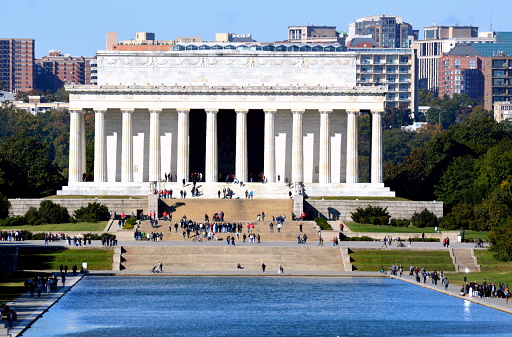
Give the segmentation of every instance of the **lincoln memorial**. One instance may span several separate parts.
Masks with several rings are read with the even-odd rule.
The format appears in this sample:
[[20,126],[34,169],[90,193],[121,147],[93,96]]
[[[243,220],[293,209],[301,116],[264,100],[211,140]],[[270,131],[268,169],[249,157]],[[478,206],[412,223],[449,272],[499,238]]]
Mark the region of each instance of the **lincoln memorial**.
[[[243,50],[139,51],[98,51],[97,56],[98,85],[67,85],[66,89],[70,94],[70,119],[69,184],[58,194],[101,195],[147,195],[150,190],[180,186],[183,179],[190,181],[191,173],[201,173],[203,197],[214,198],[219,187],[231,176],[244,183],[255,184],[263,177],[266,184],[258,183],[260,191],[268,190],[269,195],[284,188],[297,195],[324,196],[395,196],[383,183],[381,114],[384,110],[385,90],[380,86],[356,87],[356,54],[349,52],[286,52]],[[371,114],[372,132],[370,170],[372,180],[368,183],[358,183],[358,116],[363,113]],[[94,113],[94,168],[93,181],[81,181],[85,171],[85,113]],[[277,197],[287,198],[290,193],[286,190]],[[169,173],[172,181],[163,181]]]

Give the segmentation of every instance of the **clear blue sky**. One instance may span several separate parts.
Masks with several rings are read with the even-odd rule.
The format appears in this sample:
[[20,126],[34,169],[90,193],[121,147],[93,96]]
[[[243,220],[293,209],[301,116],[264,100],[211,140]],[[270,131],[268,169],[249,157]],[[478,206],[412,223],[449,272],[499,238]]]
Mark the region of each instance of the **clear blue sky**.
[[200,36],[204,40],[213,40],[217,32],[252,33],[255,40],[267,42],[286,39],[288,25],[334,25],[339,30],[347,30],[349,23],[360,17],[382,14],[401,16],[423,35],[422,28],[435,22],[439,25],[477,25],[481,31],[489,31],[491,11],[494,31],[512,31],[512,21],[509,16],[512,9],[512,0],[483,1],[479,0],[422,0],[395,1],[369,0],[330,0],[303,1],[297,0],[222,0],[218,1],[208,0],[183,1],[167,0],[89,0],[85,1],[69,0],[0,0],[0,38],[36,38],[36,57],[45,56],[50,49],[58,49],[74,56],[93,56],[96,51],[105,49],[105,32],[117,31],[120,40],[132,39],[135,32],[154,32],[157,39],[168,40],[181,36]]

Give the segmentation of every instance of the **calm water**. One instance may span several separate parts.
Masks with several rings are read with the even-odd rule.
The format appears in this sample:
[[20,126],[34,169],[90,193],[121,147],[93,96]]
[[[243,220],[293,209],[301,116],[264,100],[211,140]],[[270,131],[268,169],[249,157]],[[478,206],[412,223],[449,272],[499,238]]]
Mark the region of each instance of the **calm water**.
[[512,336],[512,319],[511,315],[396,280],[375,278],[317,278],[265,277],[222,278],[218,277],[86,277],[35,323],[23,336],[256,336],[508,336]]

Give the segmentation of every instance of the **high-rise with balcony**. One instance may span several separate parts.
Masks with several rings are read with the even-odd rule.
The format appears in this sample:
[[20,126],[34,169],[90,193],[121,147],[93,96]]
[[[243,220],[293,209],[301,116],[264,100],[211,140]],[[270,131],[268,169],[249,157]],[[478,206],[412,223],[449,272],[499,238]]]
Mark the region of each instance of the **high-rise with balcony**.
[[351,40],[355,37],[365,36],[372,37],[379,47],[392,48],[410,48],[412,41],[418,39],[418,31],[413,29],[411,24],[404,22],[402,17],[398,16],[379,15],[375,15],[358,19],[349,25],[349,33],[348,40]]
[[488,110],[494,109],[495,104],[501,104],[504,102],[512,102],[512,56],[494,56],[485,58],[485,81],[484,104],[484,108]]
[[34,88],[34,55],[35,39],[0,38],[0,81],[3,85],[6,91],[15,92],[27,91]]
[[386,90],[385,107],[390,108],[394,107],[401,108],[410,108],[414,113],[417,109],[416,62],[416,57],[411,49],[365,48],[358,49],[354,48],[350,50],[357,52],[357,84],[363,86],[385,86]]

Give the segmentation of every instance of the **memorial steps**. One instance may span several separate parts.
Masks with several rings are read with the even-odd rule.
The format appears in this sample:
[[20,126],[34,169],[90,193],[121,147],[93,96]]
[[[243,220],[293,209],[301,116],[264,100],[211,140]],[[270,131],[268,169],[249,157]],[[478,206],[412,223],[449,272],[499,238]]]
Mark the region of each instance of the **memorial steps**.
[[[267,184],[253,182],[251,183],[246,183],[241,186],[238,184],[222,182],[211,183],[197,182],[196,186],[199,190],[199,196],[193,198],[212,199],[218,199],[218,191],[221,191],[221,198],[223,198],[223,190],[231,189],[234,193],[232,199],[246,199],[245,191],[249,192],[253,192],[254,198],[259,199],[289,199],[290,188],[285,183],[265,183]],[[192,193],[191,192],[193,185],[191,182],[187,182],[185,186],[177,182],[160,182],[158,188],[159,189],[173,189],[173,198],[180,198],[180,190],[183,190],[187,192],[187,198],[192,198]]]
[[160,262],[163,262],[163,270],[167,272],[180,271],[200,272],[219,271],[231,271],[236,272],[238,262],[247,271],[261,271],[261,264],[265,263],[267,267],[267,273],[277,273],[278,265],[282,265],[285,272],[322,271],[345,271],[340,247],[301,246],[293,247],[267,247],[252,245],[250,246],[212,246],[208,247],[200,246],[177,246],[143,247],[125,246],[121,247],[121,270],[138,271],[147,271]]
[[265,220],[272,220],[272,216],[286,215],[287,220],[291,220],[293,201],[290,199],[213,199],[188,198],[186,199],[160,199],[160,215],[165,211],[173,214],[173,221],[179,221],[185,215],[190,219],[199,222],[204,221],[205,213],[209,215],[210,221],[213,221],[213,217],[214,213],[224,212],[224,221],[244,221],[252,220],[257,221],[257,214],[265,213]]
[[[299,221],[286,221],[285,225],[281,228],[281,232],[278,233],[277,226],[274,226],[274,233],[270,232],[269,221],[252,222],[246,221],[232,221],[235,222],[240,222],[244,225],[238,241],[242,242],[244,234],[248,235],[246,224],[251,222],[255,227],[252,233],[259,234],[262,242],[277,241],[297,242],[297,237],[299,233],[299,224],[303,223],[303,229],[302,233],[306,233],[308,237],[308,241],[315,245],[318,240],[318,228],[315,222],[311,221],[297,222]],[[149,221],[144,221],[139,228],[140,231],[148,234],[154,232],[163,233],[163,241],[183,241],[183,230],[180,226],[176,234],[173,226],[171,232],[169,232],[169,227],[174,225],[176,221],[170,222],[159,221],[157,229],[151,227]],[[118,230],[116,234],[117,238],[122,241],[127,240],[127,241],[134,240],[133,230]],[[219,239],[226,240],[227,236],[235,236],[235,233],[218,233],[217,236]],[[330,244],[332,237],[324,235],[324,245]],[[246,242],[249,242],[248,237]],[[192,240],[190,238],[185,240]]]

